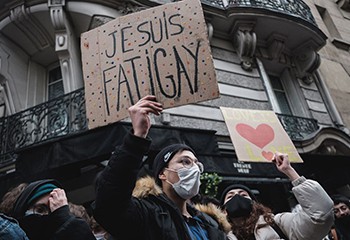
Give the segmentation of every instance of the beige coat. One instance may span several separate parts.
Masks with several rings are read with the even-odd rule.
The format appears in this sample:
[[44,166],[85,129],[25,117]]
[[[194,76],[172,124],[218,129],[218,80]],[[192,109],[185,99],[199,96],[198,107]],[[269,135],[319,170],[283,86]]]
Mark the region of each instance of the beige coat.
[[[292,190],[295,196],[302,208],[299,212],[294,213],[288,212],[280,213],[275,215],[274,219],[276,223],[290,240],[321,240],[329,231],[334,221],[333,210],[333,203],[331,199],[318,182],[311,180],[307,180],[303,177],[301,177],[292,182],[293,186],[294,186]],[[271,226],[266,226],[266,227],[258,229],[255,234],[256,240],[276,240],[281,239]],[[228,235],[229,240],[238,240],[231,231]],[[262,215],[259,219],[257,224],[260,224],[264,222]]]

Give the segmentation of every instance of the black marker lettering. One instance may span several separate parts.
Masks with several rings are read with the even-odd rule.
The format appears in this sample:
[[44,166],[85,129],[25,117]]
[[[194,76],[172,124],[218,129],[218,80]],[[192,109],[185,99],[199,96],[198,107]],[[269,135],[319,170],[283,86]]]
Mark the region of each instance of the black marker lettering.
[[198,90],[198,56],[200,44],[200,41],[197,41],[196,53],[194,55],[191,51],[191,50],[184,46],[182,46],[194,59],[195,64],[194,81],[194,92],[197,92]]
[[138,25],[137,28],[138,32],[143,33],[144,33],[148,36],[147,37],[144,41],[144,42],[138,45],[140,47],[146,45],[150,40],[151,35],[148,31],[144,30],[143,30],[140,28],[149,22],[147,21],[145,22],[144,22]]
[[105,50],[105,53],[108,58],[111,58],[115,56],[116,52],[116,35],[115,35],[117,31],[115,31],[113,32],[107,35],[110,35],[108,36],[112,35],[113,41],[112,45],[113,47],[113,52],[110,56],[107,52],[107,50]]
[[163,37],[163,32],[162,21],[163,20],[159,19],[159,34],[160,32],[159,40],[157,40],[156,41],[153,27],[153,23],[151,20],[150,23],[151,33],[153,42],[156,43],[158,43],[162,41]]
[[131,68],[133,73],[134,80],[135,86],[137,93],[138,99],[141,99],[141,97],[138,84],[138,80],[136,72],[136,69],[134,61],[136,59],[142,58],[140,56],[136,56],[136,57],[131,58],[124,61],[125,62],[126,62],[130,61],[132,66]]
[[[146,58],[148,67],[148,72],[150,83],[151,91],[151,95],[155,95],[155,91],[154,87],[153,78],[151,66],[151,62],[149,57],[147,54]],[[148,53],[147,49],[146,48],[146,53]]]
[[[120,101],[120,98],[121,84],[125,83],[128,90],[129,95],[131,103],[131,105],[134,105],[134,102],[132,97],[131,90],[129,83],[125,74],[125,72],[122,65],[120,63],[119,68],[118,85],[118,89],[117,106],[117,111],[121,110],[120,109],[119,105]],[[124,79],[122,81],[121,79],[121,75],[123,75]]]
[[107,83],[111,82],[113,80],[111,79],[106,80],[106,72],[111,70],[115,68],[117,66],[112,66],[114,67],[111,67],[107,69],[103,70],[103,75],[104,91],[106,106],[106,110],[109,117],[110,115],[109,104],[108,97],[107,88],[108,90],[107,85]]
[[181,95],[181,74],[185,74],[185,76],[187,80],[188,84],[190,88],[190,93],[193,94],[194,94],[193,87],[192,87],[190,79],[186,70],[185,67],[184,63],[183,63],[179,54],[175,46],[173,46],[173,48],[175,56],[177,68],[178,82],[178,97],[182,96]]
[[131,26],[128,26],[121,29],[121,36],[122,40],[121,38],[122,49],[123,53],[128,52],[133,50],[134,49],[130,49],[126,50],[125,48],[125,44],[124,46],[125,41],[129,40],[125,38],[124,31],[126,29],[131,28]]
[[172,98],[176,96],[176,89],[175,82],[173,76],[173,75],[166,76],[166,78],[170,79],[171,82],[174,90],[174,93],[171,95],[167,94],[164,90],[162,86],[162,85],[159,73],[158,64],[158,58],[157,56],[158,52],[162,52],[163,53],[163,57],[166,57],[166,53],[164,49],[160,48],[159,48],[155,50],[154,55],[154,65],[156,76],[157,81],[160,89],[161,93],[168,98]]
[[177,23],[175,23],[171,20],[175,17],[179,17],[181,15],[179,14],[175,14],[169,17],[169,21],[170,25],[176,26],[180,29],[179,30],[178,32],[171,33],[171,36],[177,35],[182,33],[184,29],[184,28],[181,24]]
[[168,29],[166,17],[166,13],[163,11],[164,26],[165,30],[165,35],[166,39],[169,39]]

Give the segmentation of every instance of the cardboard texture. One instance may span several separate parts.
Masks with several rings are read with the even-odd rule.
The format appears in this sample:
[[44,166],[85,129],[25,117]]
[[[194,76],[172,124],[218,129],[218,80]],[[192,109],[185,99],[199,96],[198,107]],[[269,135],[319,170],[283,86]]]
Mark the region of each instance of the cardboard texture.
[[156,96],[158,101],[162,103],[164,108],[168,108],[211,99],[219,97],[219,91],[209,44],[203,12],[200,1],[196,0],[186,0],[167,4],[118,18],[90,31],[83,33],[81,37],[81,44],[87,117],[89,129],[106,125],[128,117],[127,109],[141,98],[149,94]]
[[253,110],[230,108],[220,107],[222,113],[224,117],[225,122],[230,134],[231,140],[234,146],[238,160],[246,162],[271,162],[273,156],[276,151],[288,154],[290,162],[297,163],[303,162],[293,143],[284,129],[275,113],[273,111]]

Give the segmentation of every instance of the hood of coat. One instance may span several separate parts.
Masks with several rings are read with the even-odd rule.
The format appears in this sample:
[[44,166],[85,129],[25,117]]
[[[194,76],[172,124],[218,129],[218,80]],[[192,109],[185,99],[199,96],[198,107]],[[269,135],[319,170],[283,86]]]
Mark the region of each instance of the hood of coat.
[[217,206],[211,203],[207,203],[209,204],[198,204],[194,205],[195,208],[200,211],[205,213],[214,219],[219,223],[221,229],[226,233],[227,233],[231,230],[231,226],[227,219],[226,214]]
[[[162,194],[163,192],[160,186],[156,184],[155,179],[152,177],[148,176],[138,179],[133,190],[132,195],[137,198],[145,198],[151,195],[158,196]],[[220,208],[215,205],[211,203],[207,204],[197,204],[193,206],[199,211],[203,212],[211,217],[219,224],[221,229],[226,233],[227,233],[231,230],[230,224],[227,220],[226,215]]]
[[136,182],[135,186],[133,190],[132,195],[137,198],[145,198],[149,196],[150,195],[158,196],[162,194],[163,192],[160,186],[156,184],[155,180],[153,177],[147,176],[145,177],[139,178]]

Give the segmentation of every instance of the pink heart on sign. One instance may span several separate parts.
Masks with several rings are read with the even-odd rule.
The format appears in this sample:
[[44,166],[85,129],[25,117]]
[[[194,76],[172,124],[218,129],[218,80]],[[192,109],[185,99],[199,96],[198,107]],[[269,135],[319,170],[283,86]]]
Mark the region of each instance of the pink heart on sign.
[[262,124],[258,125],[256,129],[255,129],[249,125],[242,123],[236,125],[236,129],[239,134],[244,138],[255,145],[262,149],[264,147],[268,144],[273,141],[274,137],[274,132],[273,128],[266,124]]
[[262,151],[262,154],[265,159],[269,161],[271,161],[274,155],[272,152],[269,151],[265,152],[267,151]]

